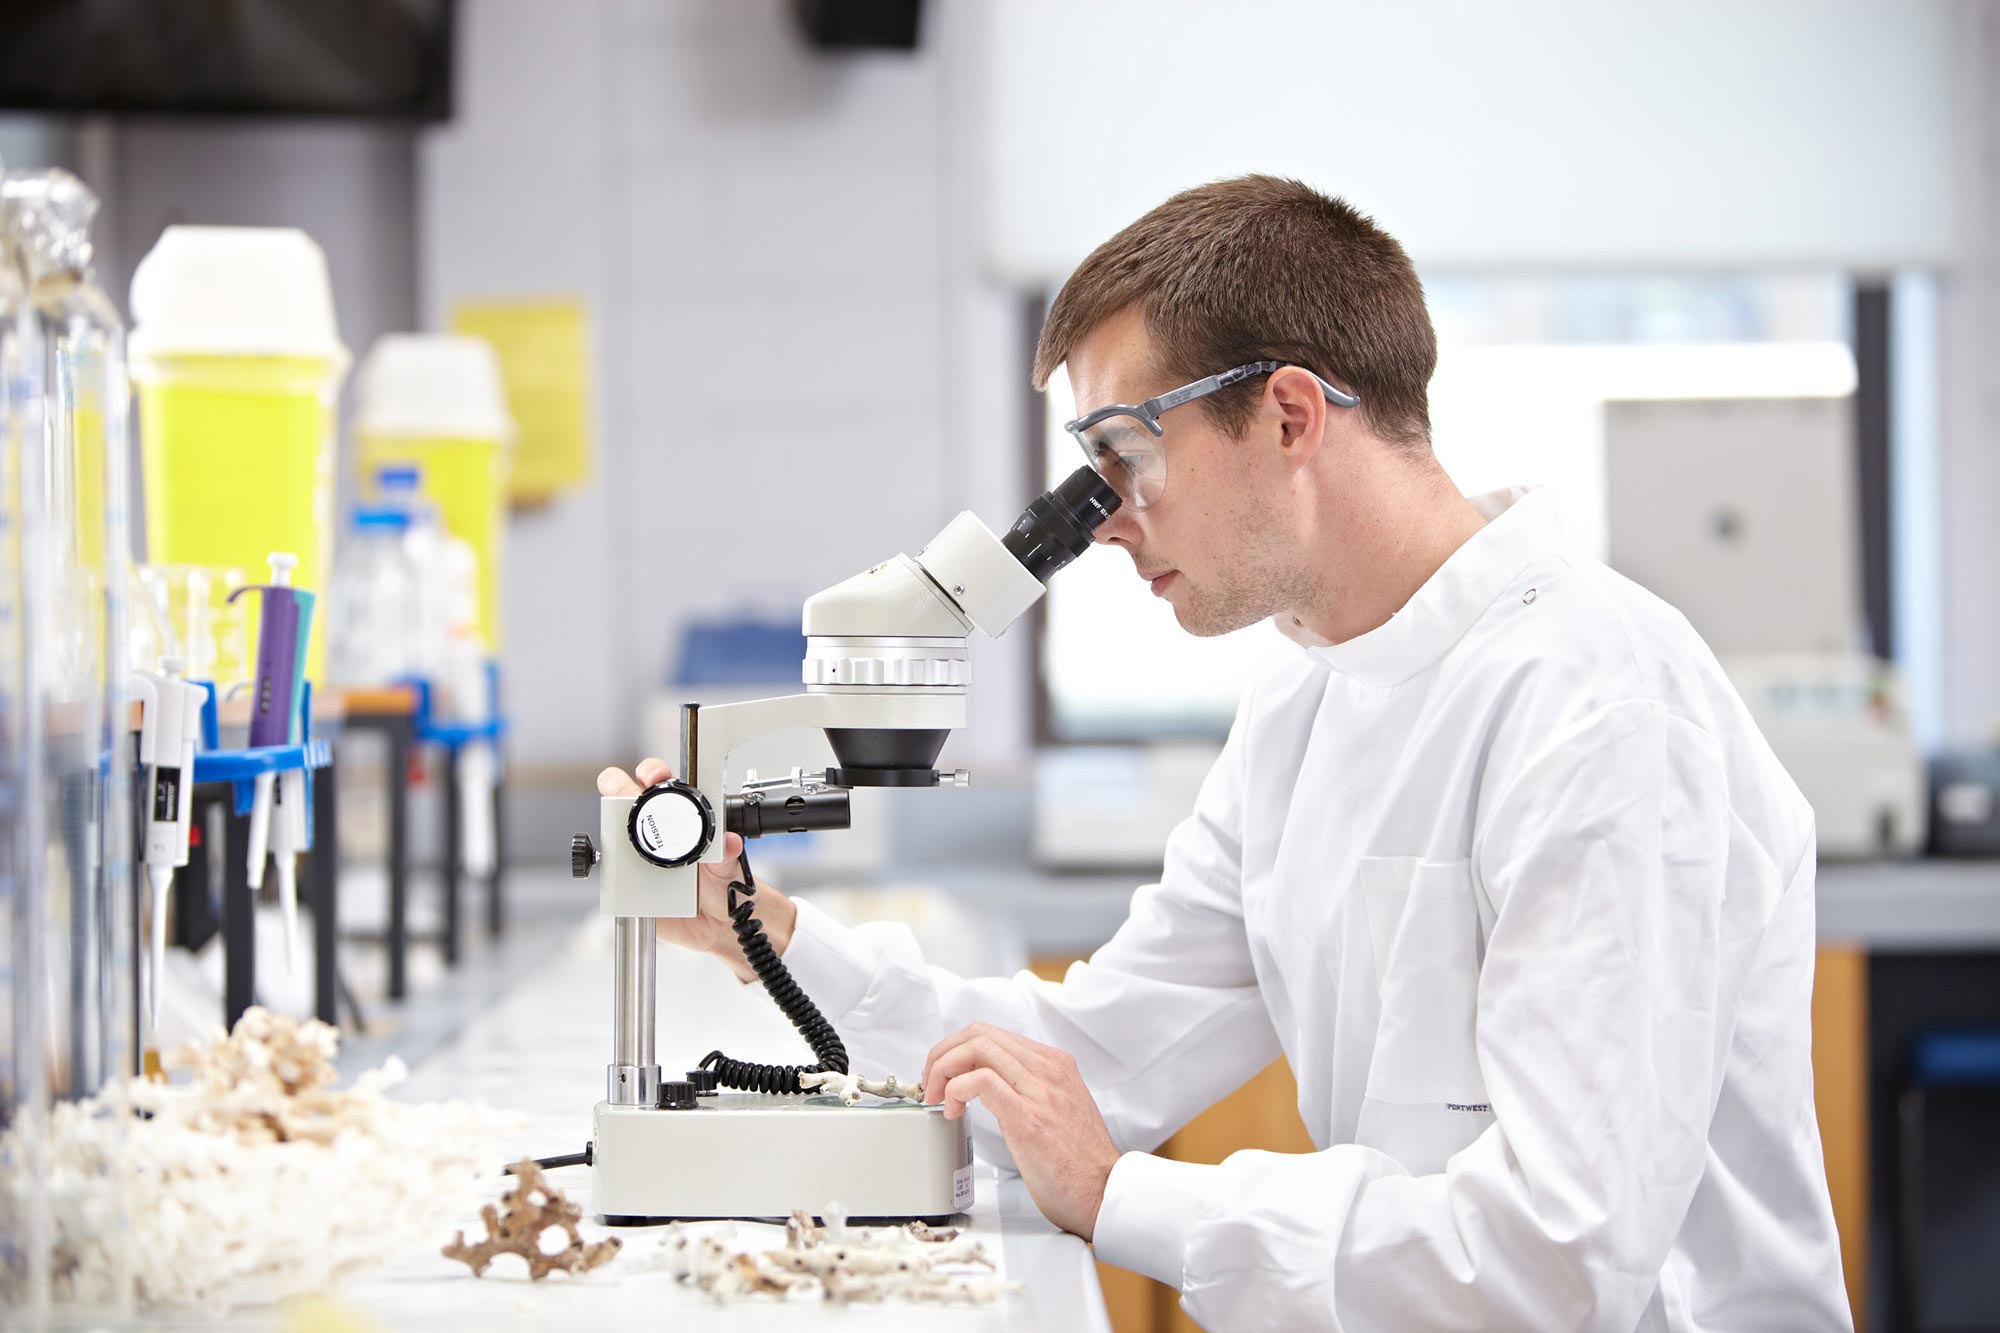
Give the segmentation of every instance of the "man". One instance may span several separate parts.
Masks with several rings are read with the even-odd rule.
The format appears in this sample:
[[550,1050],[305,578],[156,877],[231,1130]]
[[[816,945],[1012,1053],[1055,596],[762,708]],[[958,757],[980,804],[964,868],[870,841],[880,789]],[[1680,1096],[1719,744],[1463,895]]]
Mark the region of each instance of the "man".
[[[848,928],[767,888],[756,898],[770,936],[866,1070],[922,1063],[926,1097],[956,1115],[978,1102],[983,1152],[1017,1166],[1043,1213],[1114,1262],[1172,1284],[1205,1327],[1263,1329],[1818,1329],[1850,1327],[1812,1097],[1808,1014],[1814,953],[1813,818],[1697,635],[1673,609],[1601,566],[1564,553],[1543,496],[1461,497],[1430,452],[1426,396],[1436,345],[1417,278],[1398,244],[1345,204],[1290,181],[1247,176],[1178,194],[1105,243],[1069,279],[1051,310],[1036,357],[1036,385],[1066,362],[1081,413],[1072,430],[1126,500],[1096,539],[1122,548],[1190,633],[1217,635],[1269,618],[1292,640],[1247,687],[1222,755],[1119,932],[1063,980],[964,980],[925,964],[901,928]],[[1315,1154],[1237,1153],[1218,1166],[1175,1163],[1146,1152],[1282,1052],[1290,1061]],[[704,918],[662,927],[743,967],[721,913],[724,876],[703,884]]]

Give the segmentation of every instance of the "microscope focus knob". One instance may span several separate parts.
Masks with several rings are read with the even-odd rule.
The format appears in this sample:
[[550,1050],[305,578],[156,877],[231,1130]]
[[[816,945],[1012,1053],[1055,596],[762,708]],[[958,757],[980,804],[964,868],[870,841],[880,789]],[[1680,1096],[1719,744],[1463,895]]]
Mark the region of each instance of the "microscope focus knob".
[[667,869],[695,863],[714,841],[718,827],[711,802],[697,789],[676,779],[649,788],[635,799],[628,820],[628,832],[631,843],[642,859]]
[[586,834],[575,834],[572,839],[570,861],[573,878],[581,879],[587,877],[599,857],[591,838]]

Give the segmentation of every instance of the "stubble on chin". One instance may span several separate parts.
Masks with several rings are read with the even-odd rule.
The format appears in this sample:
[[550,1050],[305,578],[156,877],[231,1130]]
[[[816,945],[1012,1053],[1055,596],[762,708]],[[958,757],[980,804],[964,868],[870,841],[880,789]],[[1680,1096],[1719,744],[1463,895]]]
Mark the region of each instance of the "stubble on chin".
[[1261,604],[1247,597],[1206,597],[1183,584],[1183,597],[1173,602],[1174,614],[1182,629],[1194,637],[1209,638],[1223,636],[1267,618],[1271,613],[1262,609]]
[[1275,550],[1263,550],[1230,577],[1218,584],[1195,585],[1182,571],[1181,582],[1173,591],[1171,600],[1177,620],[1185,631],[1197,637],[1219,637],[1270,618],[1289,606],[1302,604],[1304,589],[1302,576]]

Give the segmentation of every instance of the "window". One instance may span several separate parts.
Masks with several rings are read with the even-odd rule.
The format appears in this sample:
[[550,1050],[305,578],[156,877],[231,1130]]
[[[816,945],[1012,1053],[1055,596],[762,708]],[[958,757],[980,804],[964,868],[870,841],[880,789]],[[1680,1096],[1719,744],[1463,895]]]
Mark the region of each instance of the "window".
[[[1580,551],[1602,558],[1607,548],[1604,485],[1603,404],[1620,399],[1846,396],[1854,392],[1856,371],[1848,334],[1853,286],[1843,274],[1806,273],[1587,277],[1428,275],[1425,286],[1441,346],[1430,394],[1434,446],[1441,463],[1468,494],[1524,482],[1550,486],[1570,540]],[[1243,682],[1276,633],[1266,624],[1207,641],[1183,633],[1166,602],[1148,596],[1123,553],[1097,546],[1050,586],[1039,670],[1049,740],[1060,742],[1221,736],[1226,730]],[[1049,485],[1075,469],[1079,456],[1061,424],[1075,415],[1070,389],[1059,372],[1046,397],[1041,439]]]

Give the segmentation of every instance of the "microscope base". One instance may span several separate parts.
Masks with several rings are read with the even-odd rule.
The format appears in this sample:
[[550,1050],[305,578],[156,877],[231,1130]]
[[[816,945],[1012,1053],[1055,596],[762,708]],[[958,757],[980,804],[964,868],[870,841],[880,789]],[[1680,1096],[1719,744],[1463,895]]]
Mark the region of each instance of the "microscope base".
[[857,1220],[941,1219],[969,1208],[972,1200],[970,1121],[945,1119],[940,1108],[886,1101],[847,1107],[834,1099],[722,1093],[686,1111],[598,1103],[594,1117],[591,1213],[610,1222],[629,1223],[698,1218],[783,1218],[798,1209],[816,1215],[835,1205]]

